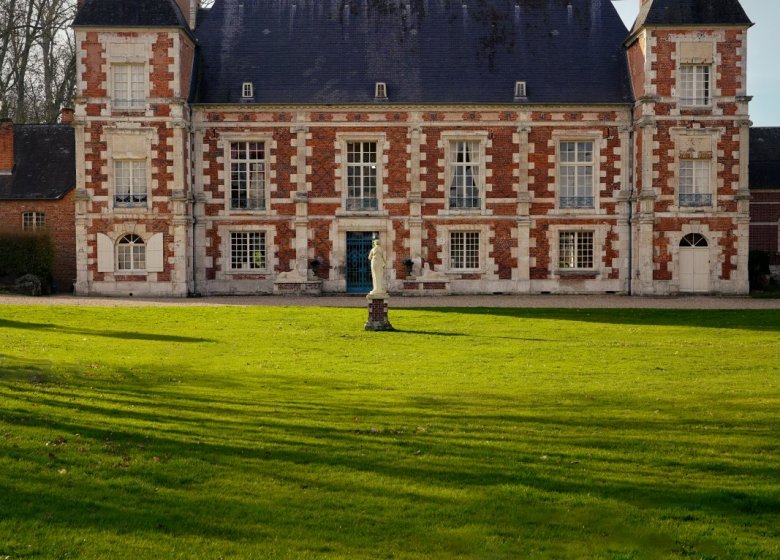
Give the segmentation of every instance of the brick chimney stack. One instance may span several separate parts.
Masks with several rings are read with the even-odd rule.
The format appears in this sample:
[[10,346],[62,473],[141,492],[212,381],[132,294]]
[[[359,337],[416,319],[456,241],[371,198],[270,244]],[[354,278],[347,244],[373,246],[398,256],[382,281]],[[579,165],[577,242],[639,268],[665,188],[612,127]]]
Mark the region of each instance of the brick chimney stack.
[[61,109],[61,113],[60,120],[61,124],[72,124],[74,120],[74,109],[67,107]]
[[14,125],[12,119],[2,119],[0,122],[0,175],[10,175],[14,166]]

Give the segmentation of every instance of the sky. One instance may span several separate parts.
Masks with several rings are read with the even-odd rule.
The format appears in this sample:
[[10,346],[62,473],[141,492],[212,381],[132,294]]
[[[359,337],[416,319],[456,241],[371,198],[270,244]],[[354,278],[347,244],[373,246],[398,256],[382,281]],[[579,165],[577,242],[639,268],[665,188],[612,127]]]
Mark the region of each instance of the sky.
[[[748,95],[754,96],[750,106],[750,116],[755,126],[780,126],[780,65],[774,57],[779,55],[773,51],[777,46],[777,30],[780,25],[780,0],[741,0],[741,4],[755,25],[748,32]],[[638,13],[640,0],[612,0],[627,27],[631,27]]]

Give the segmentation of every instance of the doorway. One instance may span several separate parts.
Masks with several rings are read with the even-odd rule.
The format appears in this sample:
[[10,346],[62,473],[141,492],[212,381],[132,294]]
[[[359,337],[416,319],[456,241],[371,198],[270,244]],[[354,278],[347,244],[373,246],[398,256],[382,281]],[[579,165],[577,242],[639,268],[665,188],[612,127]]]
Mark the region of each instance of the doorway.
[[708,243],[705,237],[699,234],[688,234],[681,240],[679,250],[679,271],[680,291],[687,293],[708,293],[710,289],[710,268]]
[[371,291],[372,287],[372,281],[368,256],[371,250],[373,240],[378,237],[378,232],[346,232],[346,263],[345,272],[347,293],[367,293]]

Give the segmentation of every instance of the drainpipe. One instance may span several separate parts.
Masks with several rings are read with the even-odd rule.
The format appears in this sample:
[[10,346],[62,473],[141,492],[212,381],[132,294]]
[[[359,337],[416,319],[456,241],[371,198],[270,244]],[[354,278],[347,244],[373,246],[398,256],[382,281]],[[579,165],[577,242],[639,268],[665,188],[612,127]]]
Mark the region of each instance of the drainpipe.
[[200,295],[197,288],[196,233],[197,218],[196,213],[195,178],[195,156],[194,147],[195,149],[194,127],[192,121],[192,115],[190,115],[188,126],[189,147],[188,151],[189,155],[190,197],[190,211],[192,220],[191,225],[191,258],[192,262],[191,269],[191,280],[192,290],[191,297],[197,297]]
[[631,114],[631,121],[629,133],[629,171],[628,180],[629,184],[628,217],[628,270],[629,274],[627,287],[629,296],[633,295],[633,209],[635,178],[634,168],[635,160],[635,132],[633,108]]

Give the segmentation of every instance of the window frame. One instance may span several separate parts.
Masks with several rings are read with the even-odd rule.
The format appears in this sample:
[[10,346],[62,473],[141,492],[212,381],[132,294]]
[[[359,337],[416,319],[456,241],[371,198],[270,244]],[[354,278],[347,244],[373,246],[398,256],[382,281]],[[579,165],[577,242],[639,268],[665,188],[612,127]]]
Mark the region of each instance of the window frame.
[[[592,273],[597,272],[597,260],[596,256],[597,238],[596,231],[592,229],[571,229],[561,228],[557,233],[557,243],[556,268],[560,274],[576,273],[580,272],[587,273]],[[583,236],[589,236],[590,240],[590,266],[582,266],[580,259],[580,241]],[[564,236],[573,236],[573,241],[572,246],[574,262],[574,266],[564,266],[564,259],[568,251],[564,252]]]
[[[145,274],[148,272],[146,251],[147,243],[140,235],[132,233],[128,233],[118,237],[115,246],[115,268],[116,274],[122,275]],[[122,261],[121,250],[124,246],[128,246],[130,253],[130,258],[131,268],[121,268]],[[141,268],[135,266],[137,263],[135,248],[140,250],[138,252],[142,253],[143,261],[143,267]],[[122,243],[128,238],[129,243]],[[140,240],[139,244],[136,240]]]
[[[556,144],[556,207],[564,211],[596,211],[597,198],[596,193],[600,177],[597,176],[598,168],[596,160],[599,155],[597,148],[596,140],[592,138],[558,138]],[[564,188],[563,181],[563,169],[574,168],[574,190],[575,196],[562,197]],[[577,196],[579,192],[579,170],[590,168],[590,196]],[[584,144],[591,144],[590,161],[579,161],[580,146]],[[574,144],[574,161],[564,161],[564,144]],[[571,205],[562,203],[564,199],[574,199],[575,203]],[[580,204],[576,202],[580,199],[590,200],[590,204]]]
[[[338,214],[351,216],[356,215],[382,215],[384,211],[383,206],[383,198],[386,185],[385,171],[386,167],[386,152],[387,142],[385,133],[337,133],[337,143],[338,151],[336,155],[337,168],[336,173],[336,181],[341,187],[341,205]],[[376,184],[375,188],[376,208],[350,208],[349,166],[349,147],[350,143],[376,143]]]
[[[486,155],[488,132],[474,132],[442,131],[441,138],[443,150],[444,183],[443,188],[443,193],[445,201],[445,213],[452,215],[469,215],[485,213],[486,203],[488,167],[489,159]],[[453,161],[453,145],[460,142],[469,142],[478,144],[476,149],[478,171],[476,180],[476,184],[478,204],[472,207],[459,207],[451,205],[452,199],[450,195],[453,181],[453,163],[459,163]],[[463,162],[464,167],[468,164]]]
[[[713,160],[709,158],[702,158],[680,157],[677,166],[678,173],[677,178],[677,202],[678,208],[683,209],[712,208],[714,199],[712,184],[712,174]],[[691,181],[690,188],[692,192],[683,192],[683,182],[686,177],[684,173],[684,164],[692,163],[691,174]],[[697,179],[702,179],[706,181],[703,187],[697,182]],[[708,164],[702,169],[700,169],[699,163]],[[688,201],[684,202],[684,197],[691,197]]]
[[24,211],[22,214],[22,231],[40,231],[46,228],[46,215],[44,212],[36,211]]
[[[137,157],[112,157],[113,186],[112,199],[112,208],[123,210],[132,209],[148,209],[150,201],[149,183],[150,171],[147,158]],[[129,193],[120,195],[120,178],[118,164],[130,164],[129,168],[131,171],[130,178]],[[134,183],[137,178],[143,178],[143,187],[144,191],[143,195],[139,194],[134,194],[132,189],[136,186]],[[135,201],[121,202],[117,201],[120,196],[127,196],[131,198],[143,196],[143,200]],[[136,178],[135,174],[135,163],[144,165]]]
[[[133,61],[118,61],[110,63],[110,82],[111,106],[112,110],[123,111],[144,111],[147,105],[149,94],[149,86],[147,65],[143,62]],[[117,84],[118,72],[121,69],[128,69],[126,89],[123,93],[129,96],[126,98],[120,98]],[[140,94],[140,98],[136,99],[135,94]],[[134,75],[134,70],[138,70],[138,75]],[[139,86],[138,90],[134,89],[135,84]],[[141,78],[137,80],[133,78]]]
[[[227,233],[228,238],[227,243],[227,254],[224,256],[228,264],[225,271],[231,274],[264,274],[268,273],[270,260],[268,239],[269,235],[268,231],[264,229],[230,229]],[[262,236],[262,243],[263,261],[262,266],[243,268],[236,268],[234,259],[235,253],[234,241],[236,236],[245,236],[247,239],[246,246],[249,247],[249,238],[254,235]]]
[[[713,65],[708,63],[680,63],[678,73],[678,99],[681,108],[708,108],[712,106],[713,94],[713,84],[712,80],[713,70]],[[706,70],[704,79],[700,85],[697,70]],[[686,74],[687,70],[691,70],[692,74],[688,80]],[[703,92],[697,91],[701,88]],[[690,87],[690,91],[686,90]]]
[[[456,229],[448,231],[448,267],[452,272],[461,273],[470,273],[479,272],[482,268],[482,232],[479,230],[465,230]],[[463,236],[462,242],[462,255],[459,255],[463,262],[463,266],[459,267],[455,265],[455,236]],[[472,253],[471,258],[475,259],[474,266],[469,266],[469,237],[472,241],[472,251],[476,245],[476,257]],[[474,243],[473,239],[476,238]]]
[[[379,150],[379,142],[372,140],[347,140],[345,144],[345,151],[346,161],[345,166],[346,178],[346,189],[345,210],[352,212],[374,212],[379,210],[379,199],[378,195],[380,166],[379,161],[381,156]],[[365,147],[373,143],[374,150],[373,155],[375,161],[365,161]],[[360,186],[350,185],[351,173],[353,169],[359,172]],[[351,154],[357,153],[350,149],[351,145],[360,147],[358,154],[360,161],[350,161]],[[373,168],[374,186],[366,185],[364,180],[372,178],[370,173],[365,173]],[[373,197],[366,196],[365,192],[373,187]],[[360,196],[352,196],[353,189],[359,190]],[[372,204],[364,203],[374,200]]]
[[[222,160],[224,168],[222,184],[226,213],[231,214],[269,215],[272,213],[271,206],[271,193],[273,182],[275,177],[273,169],[275,162],[273,154],[276,147],[272,133],[258,134],[244,134],[226,133],[221,136],[220,142],[223,152]],[[232,208],[232,169],[233,165],[232,144],[242,142],[254,142],[263,144],[264,160],[264,170],[263,195],[257,199],[263,202],[261,208]]]

